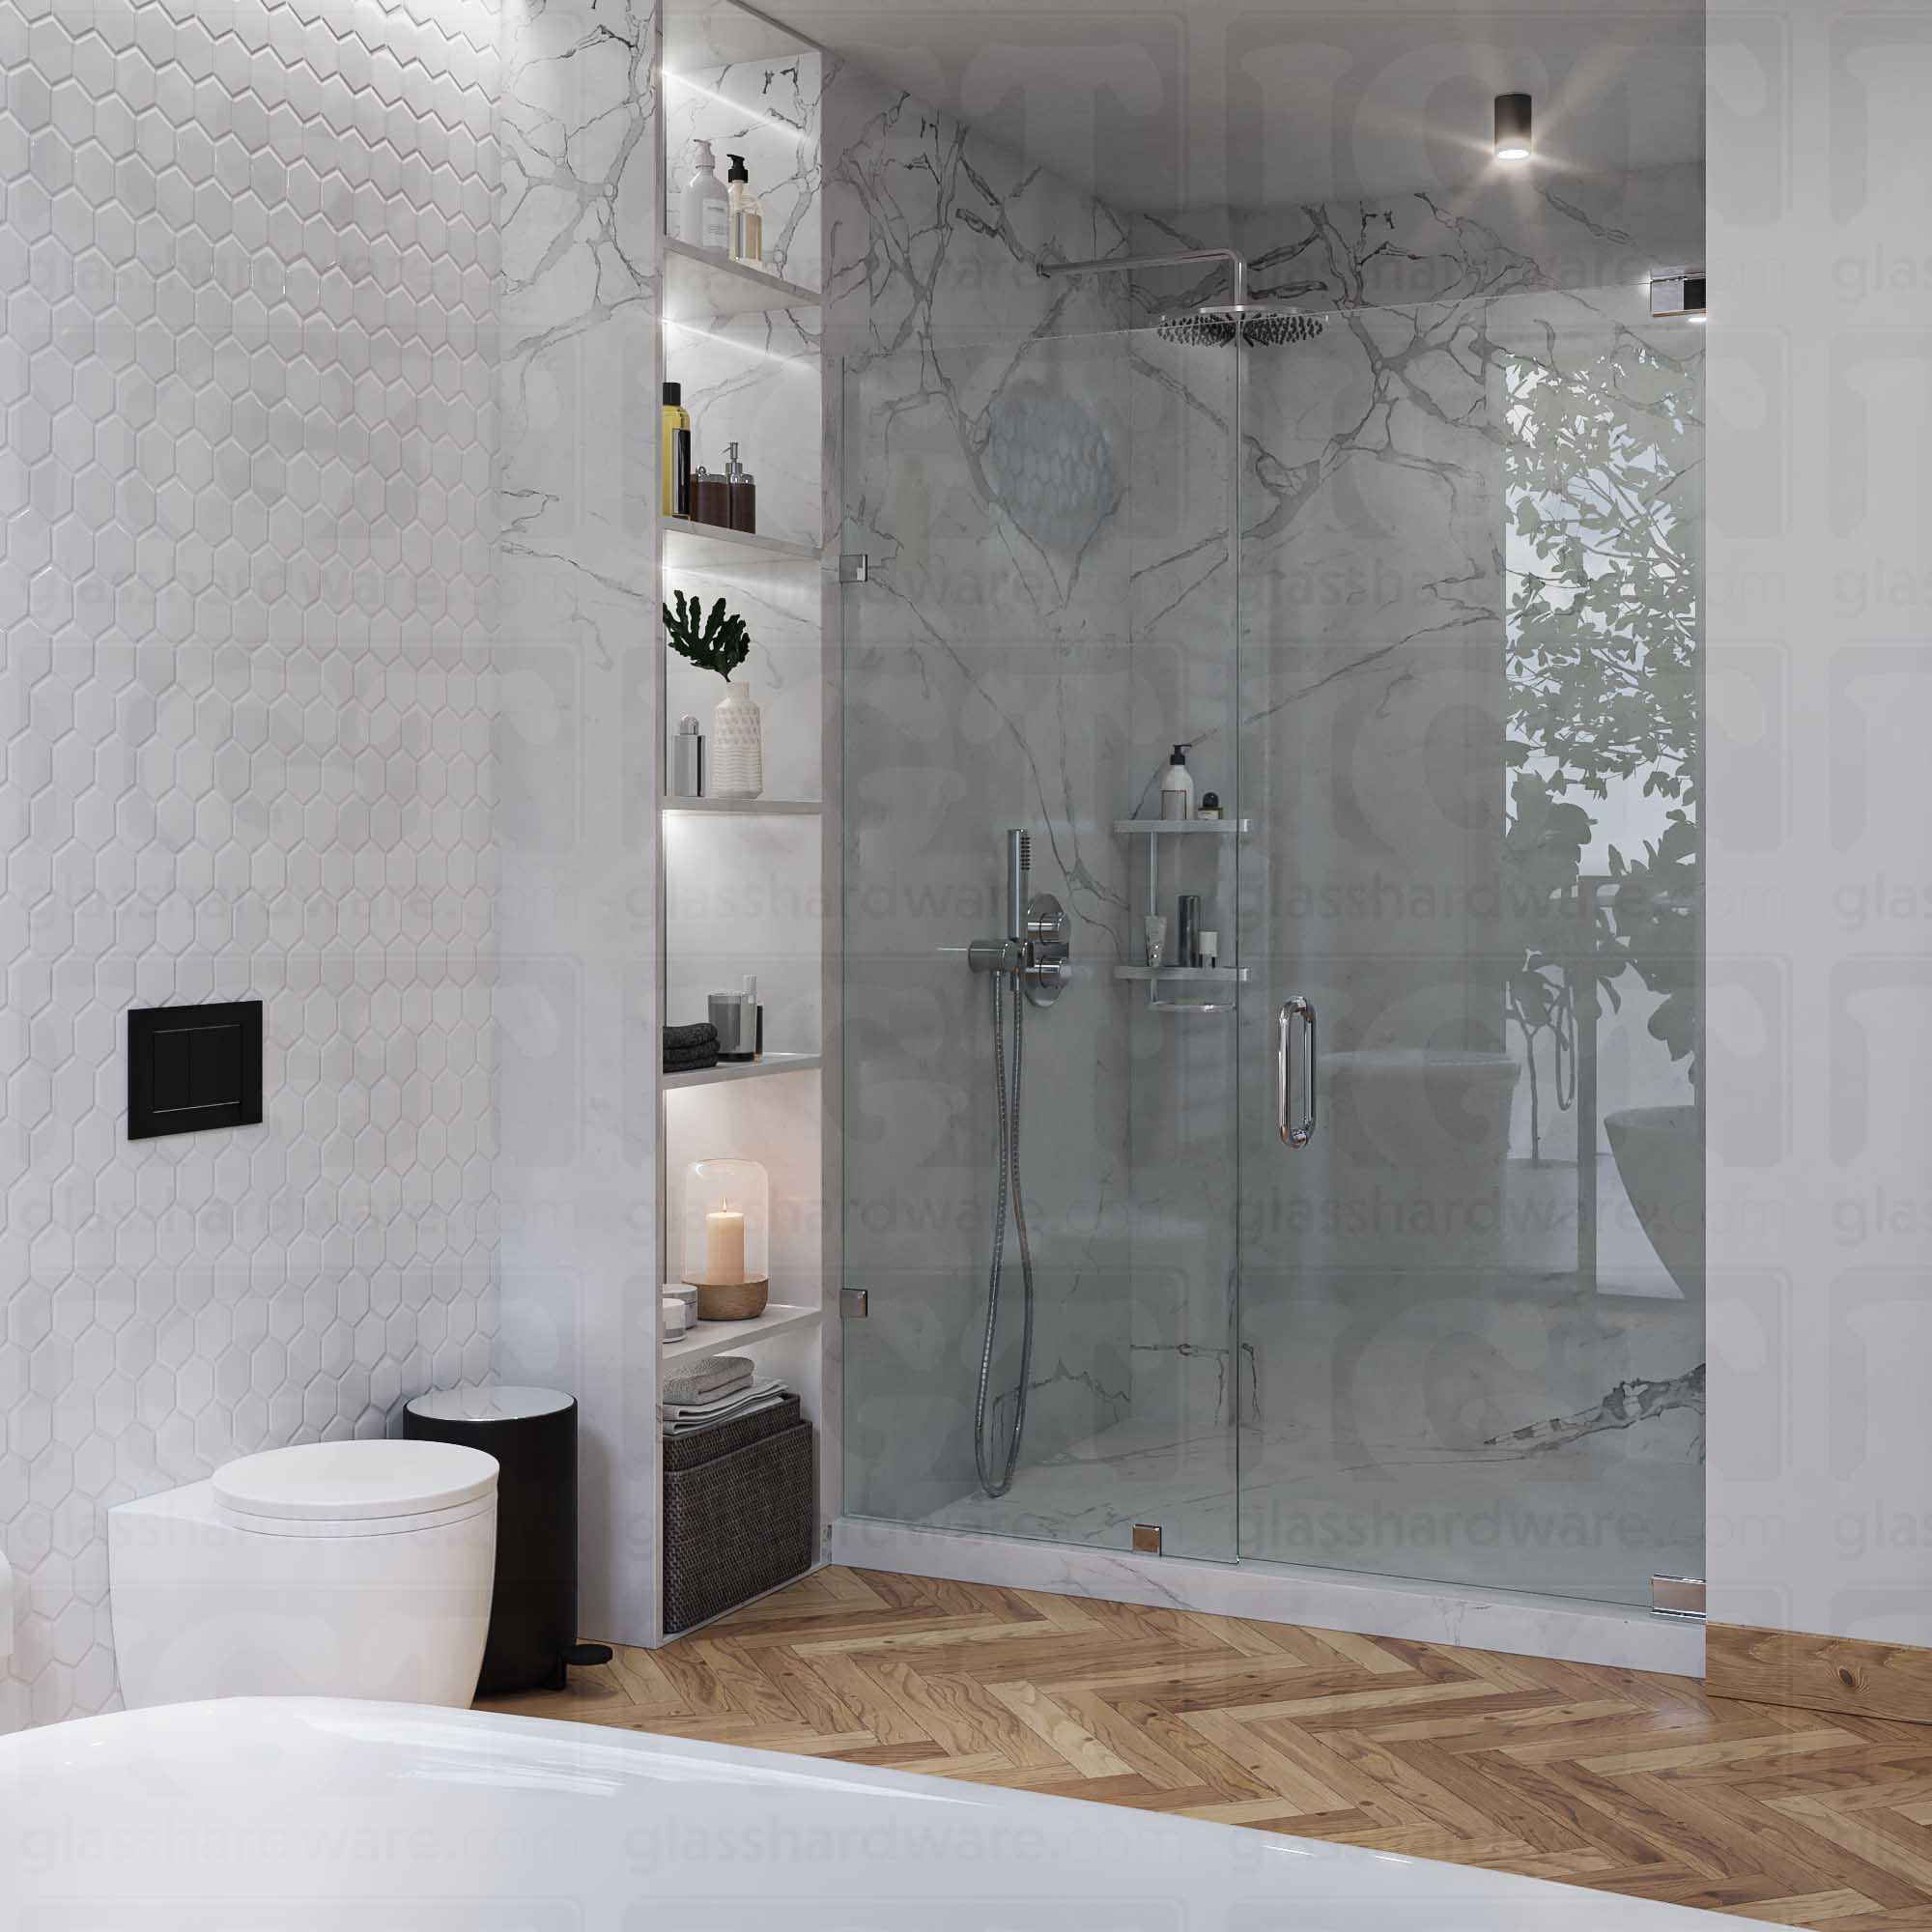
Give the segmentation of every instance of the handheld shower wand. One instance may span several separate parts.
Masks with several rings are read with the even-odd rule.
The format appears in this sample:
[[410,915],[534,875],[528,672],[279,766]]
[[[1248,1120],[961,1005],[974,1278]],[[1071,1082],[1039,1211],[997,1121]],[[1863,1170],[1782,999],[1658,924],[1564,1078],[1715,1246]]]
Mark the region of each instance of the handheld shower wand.
[[[998,1124],[996,1201],[986,1315],[975,1409],[975,1459],[981,1487],[990,1498],[1005,1494],[1012,1483],[1022,1443],[1031,1370],[1036,1302],[1034,1271],[1023,1200],[1019,1137],[1022,1115],[1023,1024],[1026,1006],[1050,1007],[1070,977],[1067,917],[1054,895],[1031,894],[1031,836],[1016,827],[1006,834],[1006,935],[1002,940],[975,942],[968,950],[969,966],[989,976]],[[1002,1453],[989,1452],[986,1432],[1009,1204],[1020,1254],[1023,1289],[1023,1317],[1019,1371],[1011,1428]],[[1010,1074],[1005,1039],[1004,991],[1011,986],[1012,1037]]]
[[970,970],[1010,981],[1016,996],[1023,992],[1029,1005],[1050,1008],[1070,981],[1070,921],[1054,895],[1031,893],[1031,841],[1029,833],[1015,827],[1006,834],[1005,935],[999,939],[972,941],[966,950]]

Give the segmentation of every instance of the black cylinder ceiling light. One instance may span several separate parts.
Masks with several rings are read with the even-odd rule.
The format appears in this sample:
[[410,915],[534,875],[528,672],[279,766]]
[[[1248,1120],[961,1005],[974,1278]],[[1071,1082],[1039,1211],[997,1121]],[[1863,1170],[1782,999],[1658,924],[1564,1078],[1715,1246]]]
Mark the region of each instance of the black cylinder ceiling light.
[[1529,159],[1532,150],[1532,113],[1531,97],[1526,93],[1511,93],[1497,95],[1494,99],[1494,156],[1498,161],[1518,162]]

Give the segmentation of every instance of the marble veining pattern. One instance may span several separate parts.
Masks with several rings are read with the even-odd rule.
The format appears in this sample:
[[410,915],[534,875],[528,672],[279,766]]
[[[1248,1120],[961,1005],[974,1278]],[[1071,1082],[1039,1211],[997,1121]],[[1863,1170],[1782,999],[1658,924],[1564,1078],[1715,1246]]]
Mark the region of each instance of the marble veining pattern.
[[[1544,291],[1638,288],[1656,271],[1702,265],[1704,249],[1704,176],[1701,164],[1678,163],[1599,178],[1576,177],[1552,184],[1534,173],[1492,179],[1458,198],[1422,190],[1355,201],[1287,204],[1249,211],[1231,222],[1219,211],[1195,216],[1135,216],[1132,222],[1132,252],[1231,243],[1247,255],[1254,297],[1313,309],[1383,307]],[[1146,311],[1171,305],[1179,286],[1169,274],[1135,290]],[[1192,277],[1192,299],[1212,299],[1226,287],[1224,270]]]

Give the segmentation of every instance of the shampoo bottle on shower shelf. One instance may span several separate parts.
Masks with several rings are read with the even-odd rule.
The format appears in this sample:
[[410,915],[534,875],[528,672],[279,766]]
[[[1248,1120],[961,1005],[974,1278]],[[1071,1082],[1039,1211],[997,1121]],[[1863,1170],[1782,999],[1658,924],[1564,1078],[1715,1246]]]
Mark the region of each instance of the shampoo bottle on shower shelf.
[[1163,820],[1185,820],[1193,815],[1194,787],[1192,778],[1186,766],[1186,753],[1190,747],[1186,742],[1174,745],[1171,764],[1162,773],[1159,785],[1160,816]]
[[762,268],[762,213],[759,200],[750,187],[749,172],[742,155],[729,155],[731,165],[727,175],[729,216],[729,246],[732,259],[743,265]]
[[1177,942],[1174,965],[1182,968],[1197,968],[1203,964],[1200,946],[1202,904],[1201,895],[1184,894],[1178,896],[1176,924]]
[[717,176],[715,155],[709,142],[698,138],[693,144],[693,167],[683,188],[680,201],[679,239],[689,244],[722,253],[727,248],[730,233],[730,197],[725,185]]
[[691,475],[692,421],[681,402],[681,384],[667,382],[663,386],[661,467],[663,514],[668,517],[688,518],[691,514]]

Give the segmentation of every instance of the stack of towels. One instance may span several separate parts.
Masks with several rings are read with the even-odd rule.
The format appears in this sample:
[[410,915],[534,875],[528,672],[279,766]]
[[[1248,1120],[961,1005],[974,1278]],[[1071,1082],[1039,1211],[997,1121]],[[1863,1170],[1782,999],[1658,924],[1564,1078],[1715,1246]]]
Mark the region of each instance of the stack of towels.
[[672,1375],[664,1385],[661,1403],[662,1429],[666,1437],[676,1437],[776,1406],[787,1393],[777,1378],[757,1376],[749,1357],[722,1355],[700,1361],[688,1370]]
[[667,1074],[710,1068],[719,1065],[719,1037],[715,1025],[705,1022],[684,1026],[666,1026],[663,1030],[663,1071]]

